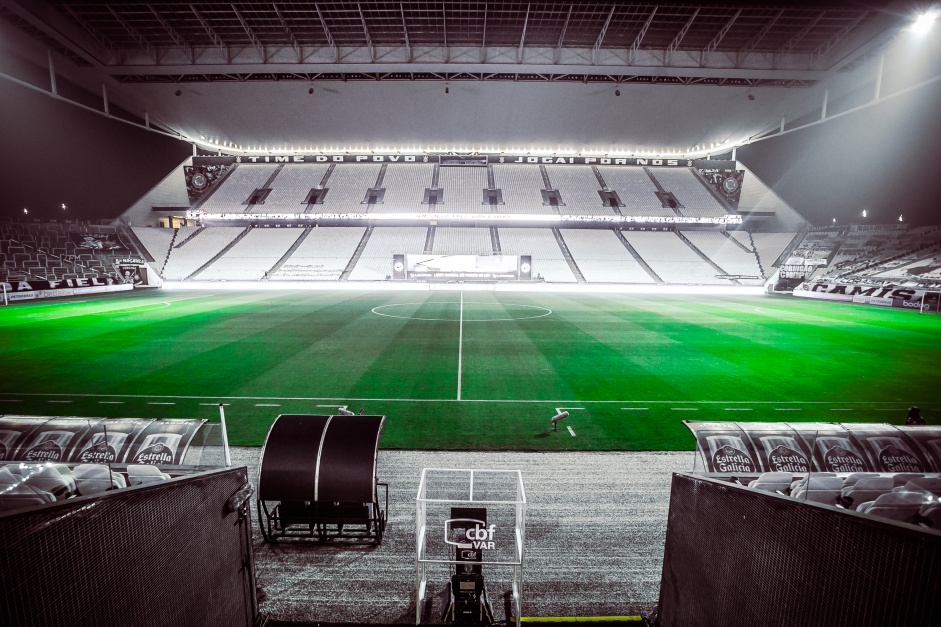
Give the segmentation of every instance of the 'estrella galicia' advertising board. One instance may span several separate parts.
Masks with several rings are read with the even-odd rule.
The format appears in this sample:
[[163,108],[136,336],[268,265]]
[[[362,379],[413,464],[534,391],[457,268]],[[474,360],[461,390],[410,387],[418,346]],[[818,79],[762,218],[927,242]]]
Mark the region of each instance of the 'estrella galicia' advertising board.
[[88,430],[91,425],[98,422],[97,419],[59,418],[47,419],[41,424],[34,427],[21,442],[15,454],[14,459],[27,462],[63,462],[67,460],[73,446]]
[[116,463],[124,457],[138,436],[155,419],[134,419],[120,418],[97,421],[84,435],[80,441],[73,447],[69,461],[77,463]]
[[916,449],[920,451],[928,466],[927,472],[941,472],[941,426],[934,425],[926,426],[901,426],[896,429],[906,437],[913,444]]
[[742,430],[735,423],[683,421],[693,433],[697,440],[698,447],[705,462],[707,472],[735,474],[753,474],[759,472],[759,466],[756,461],[757,457],[750,440]]
[[773,472],[781,472],[802,473],[810,471],[811,450],[806,444],[797,431],[787,425],[780,423],[769,423],[752,422],[748,423],[736,423],[743,431],[751,441],[753,448],[757,454],[757,459],[762,471]]
[[923,473],[928,471],[928,465],[917,445],[906,434],[893,427],[889,431],[885,425],[861,424],[843,424],[845,428],[852,433],[867,451],[874,462],[874,471],[892,473]]
[[171,465],[181,465],[186,451],[196,432],[207,421],[204,419],[161,419],[149,424],[135,439],[133,444],[123,459],[124,463],[132,464]]
[[16,453],[24,440],[28,439],[33,431],[47,422],[49,418],[24,416],[3,416],[0,420],[0,461],[8,461],[16,459]]

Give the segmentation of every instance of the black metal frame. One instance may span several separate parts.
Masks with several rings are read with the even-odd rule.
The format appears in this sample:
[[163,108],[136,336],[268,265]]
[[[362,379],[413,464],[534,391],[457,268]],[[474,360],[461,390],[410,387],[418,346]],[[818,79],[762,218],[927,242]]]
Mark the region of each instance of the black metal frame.
[[[313,539],[321,543],[334,540],[369,542],[381,544],[388,517],[388,483],[376,482],[376,499],[371,503],[331,503],[272,501],[257,500],[258,519],[265,543],[273,543],[285,538],[302,540]],[[380,505],[378,487],[383,487],[384,507]],[[270,508],[269,503],[276,503]],[[358,529],[361,524],[364,528]]]

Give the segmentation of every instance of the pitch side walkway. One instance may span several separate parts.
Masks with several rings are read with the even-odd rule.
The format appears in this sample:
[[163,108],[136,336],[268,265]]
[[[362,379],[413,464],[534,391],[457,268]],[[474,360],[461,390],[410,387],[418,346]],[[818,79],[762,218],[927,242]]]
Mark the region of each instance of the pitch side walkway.
[[[257,582],[267,597],[260,607],[273,621],[324,623],[413,623],[415,618],[415,500],[422,467],[518,469],[522,472],[528,502],[522,617],[647,616],[657,605],[672,472],[692,470],[692,452],[617,452],[561,453],[379,451],[379,480],[390,485],[389,521],[382,546],[348,546],[305,544],[264,544],[255,520],[254,541]],[[485,573],[497,623],[507,618],[502,597],[507,587],[500,572]],[[233,464],[247,464],[253,483],[257,479],[258,448],[238,448],[233,451]],[[437,597],[448,579],[446,570],[429,575],[429,597]],[[440,622],[441,602],[436,598],[426,613],[428,622]]]

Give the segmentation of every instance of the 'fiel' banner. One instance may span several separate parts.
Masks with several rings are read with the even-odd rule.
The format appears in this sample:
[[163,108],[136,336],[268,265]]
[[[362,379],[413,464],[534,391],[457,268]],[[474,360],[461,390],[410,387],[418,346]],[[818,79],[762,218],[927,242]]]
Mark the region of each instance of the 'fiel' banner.
[[899,427],[883,424],[783,423],[736,423],[683,421],[697,439],[697,450],[706,472],[733,475],[766,472],[827,472],[842,473],[865,472],[909,472],[920,473],[941,471],[941,427]]

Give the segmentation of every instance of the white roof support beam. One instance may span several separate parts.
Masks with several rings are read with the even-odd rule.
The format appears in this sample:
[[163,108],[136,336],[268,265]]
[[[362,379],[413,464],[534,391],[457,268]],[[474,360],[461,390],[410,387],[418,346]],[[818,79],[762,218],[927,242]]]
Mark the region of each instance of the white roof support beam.
[[268,61],[265,49],[241,13],[234,4],[229,5],[242,26],[252,45],[260,55],[264,62]]
[[634,61],[635,55],[641,44],[657,12],[657,7],[654,6],[641,29],[638,33],[629,51],[628,65],[632,65]]
[[401,2],[399,3],[404,39],[405,47],[407,55],[407,62],[411,63],[413,59],[412,49],[410,43],[407,23],[404,12],[404,6]]
[[128,22],[109,5],[108,10],[118,22],[139,45],[144,48],[148,55],[154,59],[155,63],[159,63],[159,57],[156,48]]
[[753,51],[764,38],[771,29],[784,13],[785,9],[780,9],[759,31],[749,42],[746,46],[739,51],[738,58],[736,62],[736,67],[740,67],[745,57]]
[[721,42],[725,37],[739,16],[741,15],[742,9],[738,9],[714,37],[706,47],[701,52],[700,63],[700,67],[704,67],[708,55],[715,51]]
[[682,42],[699,13],[700,9],[697,6],[693,13],[672,41],[665,52],[665,65],[669,66],[673,54]]
[[529,19],[531,5],[528,3],[520,40],[519,46],[517,52],[517,63],[522,63],[524,50],[524,46],[526,34],[528,26],[528,17]]
[[842,41],[865,19],[870,16],[870,12],[867,11],[860,14],[856,19],[851,22],[846,24],[840,31],[815,50],[813,53],[819,57],[823,57],[828,53],[838,44]]
[[231,56],[229,47],[225,43],[196,8],[191,4],[189,7],[203,28],[210,37],[215,47],[223,51],[228,62],[231,63]]
[[814,19],[809,22],[783,46],[779,49],[775,51],[774,55],[784,55],[789,53],[796,45],[800,43],[819,22],[826,15],[827,11],[822,11],[816,15]]
[[325,34],[329,46],[333,52],[335,63],[339,63],[339,51],[323,16],[319,4],[315,3],[314,6]]
[[591,55],[591,63],[594,64],[597,62],[597,56],[607,32],[609,26],[612,20],[616,7],[617,6],[612,6],[609,12],[606,20],[593,47]]
[[373,63],[376,59],[374,46],[373,46],[368,28],[361,6],[361,3],[357,3],[357,8],[360,18],[370,58]]
[[446,3],[442,2],[442,11],[443,33],[443,38],[445,57],[445,62],[448,63],[450,62],[450,49],[448,45],[447,32],[447,22],[446,7]]
[[484,14],[482,34],[482,40],[480,54],[480,63],[482,64],[487,62],[487,55],[486,42],[488,19],[488,5],[484,3]]
[[115,45],[109,40],[104,37],[98,30],[94,28],[84,20],[69,6],[65,5],[64,7],[68,12],[85,31],[93,37],[96,41],[104,46],[113,53],[117,52]]
[[272,6],[277,17],[286,35],[288,36],[292,46],[296,52],[298,63],[303,62],[303,53],[302,48],[293,33],[283,16],[277,4],[273,2]]
[[164,18],[152,5],[148,4],[148,7],[157,20],[173,40],[176,45],[180,48],[191,58],[193,63],[196,64],[196,54],[195,50]]
[[558,64],[561,59],[561,51],[570,21],[573,8],[573,5],[569,5],[568,12],[556,47],[554,51],[554,63]]

